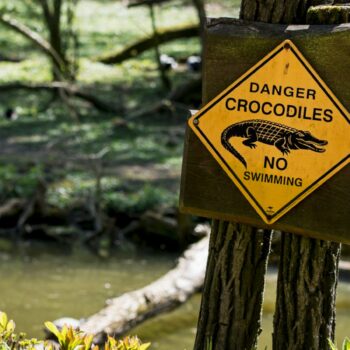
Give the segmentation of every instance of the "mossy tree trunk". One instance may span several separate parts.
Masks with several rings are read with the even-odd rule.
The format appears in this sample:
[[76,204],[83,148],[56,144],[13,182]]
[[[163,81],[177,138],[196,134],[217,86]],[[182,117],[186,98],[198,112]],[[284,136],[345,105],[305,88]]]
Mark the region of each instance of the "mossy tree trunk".
[[307,10],[310,6],[314,6],[325,3],[332,3],[333,0],[257,0],[243,0],[241,6],[241,18],[261,22],[280,24],[290,24],[305,23]]

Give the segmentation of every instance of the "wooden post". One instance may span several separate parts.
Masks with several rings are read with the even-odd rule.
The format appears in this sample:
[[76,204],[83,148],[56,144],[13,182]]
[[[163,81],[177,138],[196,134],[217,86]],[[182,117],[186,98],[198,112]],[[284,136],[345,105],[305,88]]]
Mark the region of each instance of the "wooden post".
[[[195,345],[194,350],[203,350],[210,345],[213,350],[240,350],[256,348],[258,337],[261,331],[261,316],[267,264],[271,243],[271,232],[259,230],[250,226],[222,221],[214,221],[212,227],[207,272],[204,288]],[[251,11],[244,11],[244,9],[250,10],[252,4],[246,0],[242,0],[241,18],[247,20],[257,20],[263,13],[262,8]]]
[[[255,346],[257,337],[255,331],[259,329],[255,311],[259,308],[258,297],[251,291],[256,309],[245,319],[244,307],[247,295],[243,293],[247,286],[239,278],[245,275],[240,268],[245,263],[256,264],[246,259],[246,251],[238,242],[246,242],[245,234],[253,236],[249,249],[264,260],[268,254],[264,254],[268,245],[264,239],[260,240],[260,248],[265,247],[264,251],[255,249],[259,244],[252,228],[220,220],[235,220],[253,224],[262,227],[270,227],[320,238],[349,242],[347,228],[350,222],[347,214],[349,209],[348,177],[350,168],[346,167],[310,196],[298,205],[289,213],[272,225],[267,225],[260,219],[217,162],[193,133],[189,130],[186,137],[186,141],[180,206],[183,211],[219,219],[214,221],[212,233],[208,266],[197,336],[195,350],[203,349],[209,344],[215,349],[249,349]],[[290,39],[301,51],[348,109],[350,90],[346,87],[350,84],[341,77],[347,69],[350,26],[298,26],[274,25],[228,19],[211,19],[207,25],[205,37],[206,42],[204,56],[204,85],[203,94],[205,103],[211,100],[250,68],[285,39]],[[284,257],[293,259],[293,264],[303,260],[303,267],[321,275],[330,274],[336,277],[337,251],[334,245],[319,241],[321,246],[312,245],[313,240],[304,238],[300,249],[285,251]],[[254,288],[261,285],[261,269],[257,269],[258,274],[247,273],[248,283]],[[302,276],[292,272],[289,285],[290,291],[306,282]],[[246,334],[242,332],[235,336],[231,335],[239,328],[234,325],[241,324],[244,329],[250,321],[251,339],[242,340]],[[326,300],[325,288],[331,288],[334,292],[333,276],[318,288]],[[232,297],[236,291],[233,286],[242,286],[238,296]],[[317,279],[309,278],[308,283],[311,288]],[[303,293],[312,293],[312,289],[298,289]],[[292,243],[284,242],[285,247],[293,247]],[[331,302],[328,314],[332,314],[333,306]],[[295,325],[291,322],[288,325],[291,330]],[[305,259],[300,259],[300,253],[305,254]],[[297,313],[298,307],[294,306],[293,312]],[[322,254],[326,254],[326,259],[322,261]],[[294,349],[294,344],[290,343],[290,349]],[[256,285],[251,281],[256,277]],[[318,309],[313,315],[319,315]],[[333,317],[326,315],[327,320]]]
[[[341,248],[341,244],[332,242],[302,237],[287,233],[283,233],[281,243],[281,254],[278,277],[276,307],[274,318],[273,350],[296,349],[325,349],[329,347],[328,339],[334,340],[336,319],[335,312],[336,291],[338,279],[338,267]],[[340,24],[345,17],[346,7],[342,6],[323,6],[311,7],[307,14],[307,20],[320,25],[323,20],[325,24]]]
[[256,348],[258,336],[261,331],[261,314],[267,261],[270,249],[271,237],[270,232],[259,230],[246,225],[231,223],[225,221],[213,220],[212,227],[208,262],[195,344],[194,350],[240,350]]

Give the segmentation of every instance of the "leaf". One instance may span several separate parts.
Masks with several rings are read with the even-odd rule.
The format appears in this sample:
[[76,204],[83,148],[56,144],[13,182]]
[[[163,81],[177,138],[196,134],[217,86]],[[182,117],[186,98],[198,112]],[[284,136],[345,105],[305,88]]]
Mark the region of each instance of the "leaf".
[[345,338],[343,344],[343,350],[350,350],[350,340],[349,338]]
[[328,339],[328,342],[331,350],[337,350],[337,348],[336,347],[330,339]]
[[85,345],[80,345],[82,344],[78,345],[72,348],[74,350],[83,350],[84,346]]
[[11,348],[4,342],[0,342],[0,350],[11,350]]
[[78,339],[75,339],[75,335],[73,331],[73,328],[72,327],[68,327],[67,336],[69,343],[72,342],[74,342]]
[[0,312],[0,332],[4,331],[6,329],[7,321],[8,321],[7,314],[3,312]]
[[6,330],[8,332],[12,332],[10,333],[14,332],[15,328],[15,322],[12,320],[11,320],[7,323]]
[[46,323],[45,321],[45,327],[52,333],[56,336],[59,341],[62,337],[61,334],[55,325],[51,322],[47,321]]
[[90,350],[90,349],[92,345],[93,339],[93,335],[89,335],[85,337],[84,340],[85,346],[85,350]]
[[151,343],[144,343],[146,344],[142,344],[139,349],[140,350],[147,350],[151,345]]

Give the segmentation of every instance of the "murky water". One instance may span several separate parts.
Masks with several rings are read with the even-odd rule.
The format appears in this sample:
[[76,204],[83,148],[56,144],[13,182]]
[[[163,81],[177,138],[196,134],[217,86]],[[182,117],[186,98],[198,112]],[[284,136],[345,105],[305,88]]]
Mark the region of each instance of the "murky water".
[[[106,299],[145,285],[163,274],[175,264],[176,256],[164,254],[126,252],[122,253],[116,252],[115,256],[107,261],[102,261],[88,252],[83,250],[73,251],[59,247],[43,245],[25,246],[15,253],[7,243],[0,242],[0,279],[1,283],[0,304],[0,309],[5,311],[17,322],[17,331],[25,331],[31,336],[42,337],[43,322],[66,316],[78,318],[85,317],[102,308]],[[171,350],[192,349],[200,301],[200,296],[196,295],[191,301],[175,311],[147,322],[135,329],[132,333],[137,334],[145,341],[151,341],[153,345],[152,349]],[[350,333],[350,285],[340,282],[338,297],[338,342]],[[266,344],[270,349],[270,339],[274,300],[275,279],[274,274],[269,275],[264,308],[263,332],[260,342],[260,349],[264,349]]]

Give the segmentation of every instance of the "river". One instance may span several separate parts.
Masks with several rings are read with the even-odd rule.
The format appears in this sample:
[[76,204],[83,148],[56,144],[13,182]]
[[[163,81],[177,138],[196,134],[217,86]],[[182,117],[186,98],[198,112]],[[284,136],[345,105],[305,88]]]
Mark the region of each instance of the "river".
[[[100,259],[88,251],[81,248],[74,249],[59,245],[32,243],[25,243],[15,249],[7,241],[0,241],[0,273],[1,287],[0,310],[4,311],[16,321],[17,331],[25,331],[29,336],[42,337],[43,323],[48,320],[52,320],[65,316],[77,318],[86,317],[103,307],[106,299],[143,286],[165,273],[175,264],[176,256],[168,253],[155,253],[150,251],[136,252],[131,246],[129,251],[120,252],[116,251],[111,258],[105,261]],[[137,334],[143,340],[152,342],[151,349],[176,350],[192,349],[200,301],[200,296],[196,295],[191,301],[175,311],[147,322],[133,330],[132,334]],[[340,283],[338,290],[337,307],[337,334],[338,344],[345,336],[350,335],[350,284]],[[271,348],[272,321],[275,295],[275,273],[269,272],[264,307],[263,332],[260,340],[259,349]]]

